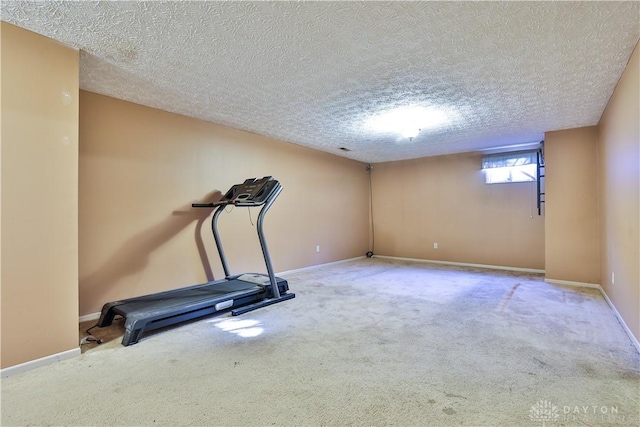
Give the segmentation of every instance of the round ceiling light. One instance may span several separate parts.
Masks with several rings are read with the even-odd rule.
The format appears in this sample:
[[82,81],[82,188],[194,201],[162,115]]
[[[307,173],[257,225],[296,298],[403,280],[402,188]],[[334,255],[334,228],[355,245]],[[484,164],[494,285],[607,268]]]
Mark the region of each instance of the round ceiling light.
[[366,120],[366,127],[373,131],[381,133],[392,133],[401,135],[404,138],[413,139],[422,130],[436,128],[450,120],[449,114],[442,110],[431,107],[415,106],[395,108],[381,111]]

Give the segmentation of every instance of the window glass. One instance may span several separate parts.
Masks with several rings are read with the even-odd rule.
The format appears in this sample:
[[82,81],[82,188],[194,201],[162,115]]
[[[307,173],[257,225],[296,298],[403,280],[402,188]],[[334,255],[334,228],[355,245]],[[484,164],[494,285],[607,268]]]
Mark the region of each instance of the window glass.
[[534,150],[525,151],[491,154],[483,156],[482,161],[482,168],[485,172],[485,180],[486,184],[517,182],[523,182],[536,181],[537,177],[537,165],[538,153]]
[[517,182],[525,182],[536,181],[537,171],[536,173],[537,165],[535,164],[526,164],[528,165],[503,167],[489,168],[484,170],[485,174],[485,182],[488,184],[502,183]]

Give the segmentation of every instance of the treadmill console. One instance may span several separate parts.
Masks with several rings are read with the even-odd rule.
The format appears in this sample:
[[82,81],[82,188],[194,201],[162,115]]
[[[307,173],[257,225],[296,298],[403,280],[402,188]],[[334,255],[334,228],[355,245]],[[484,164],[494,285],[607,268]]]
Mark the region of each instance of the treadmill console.
[[252,178],[247,179],[241,184],[233,185],[227,192],[218,202],[206,204],[192,204],[193,207],[211,207],[224,205],[249,206],[258,206],[262,205],[277,191],[280,186],[279,182],[269,175],[260,179]]

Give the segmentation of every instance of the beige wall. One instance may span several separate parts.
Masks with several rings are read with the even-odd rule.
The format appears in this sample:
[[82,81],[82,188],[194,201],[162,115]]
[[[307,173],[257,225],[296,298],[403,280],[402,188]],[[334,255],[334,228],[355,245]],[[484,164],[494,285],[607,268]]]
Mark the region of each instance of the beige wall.
[[[633,333],[640,341],[640,164],[640,47],[636,46],[635,50],[599,123],[598,160],[600,223],[600,238],[601,284]],[[615,284],[611,280],[612,272],[615,273]]]
[[[379,255],[525,268],[544,269],[544,217],[537,215],[535,183],[485,184],[481,164],[481,155],[477,153],[462,154],[376,164],[372,172],[375,233],[375,253]],[[439,249],[433,249],[433,243],[438,243]]]
[[78,52],[51,40],[3,22],[1,26],[2,50],[2,141],[1,152],[2,248],[1,269],[2,301],[1,319],[2,341],[2,368],[77,348],[78,344],[78,184]]
[[596,165],[597,127],[582,128],[552,132],[545,134],[545,255],[546,277],[550,279],[597,284],[600,279],[599,269],[598,236],[597,183]]
[[[217,125],[82,91],[80,101],[80,314],[96,313],[108,301],[205,282],[209,263],[216,279],[222,278],[223,274],[210,230],[210,218],[206,210],[192,210],[189,205],[215,190],[226,192],[231,186],[247,178],[273,175],[285,188],[265,218],[264,227],[275,270],[282,271],[361,256],[368,249],[368,179],[364,164],[351,160]],[[223,242],[232,273],[265,270],[255,229],[251,224],[247,208],[235,208],[231,214],[222,214],[219,221]],[[198,248],[202,244],[208,256],[202,260]],[[252,210],[254,223],[258,211]]]
[[[202,282],[209,277],[223,277],[209,230],[209,220],[189,208],[190,203],[251,176],[275,175],[285,189],[264,222],[276,271],[281,271],[358,256],[368,250],[367,176],[363,164],[251,134],[78,90],[78,53],[55,42],[2,22],[2,86],[0,249],[2,368],[77,348],[77,315],[97,312],[106,301]],[[602,284],[633,333],[640,338],[640,220],[639,51],[635,51],[597,127],[547,133],[547,217],[536,216],[534,184],[484,185],[479,154],[474,153],[377,164],[372,172],[376,253],[380,255],[545,269],[549,278]],[[221,217],[222,232],[232,271],[263,271],[259,248],[245,208]],[[78,123],[80,127],[80,194],[78,190]],[[78,268],[80,275],[80,313],[78,309]],[[78,266],[78,221],[81,254]],[[78,94],[82,110],[78,122]]]

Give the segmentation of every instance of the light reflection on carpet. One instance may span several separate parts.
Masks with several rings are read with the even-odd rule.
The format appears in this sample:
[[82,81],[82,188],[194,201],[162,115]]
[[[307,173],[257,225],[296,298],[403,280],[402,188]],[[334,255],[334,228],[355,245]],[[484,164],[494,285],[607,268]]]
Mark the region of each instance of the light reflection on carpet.
[[259,336],[264,330],[264,328],[257,326],[261,323],[257,320],[247,319],[212,319],[207,323],[213,323],[218,328],[224,331],[232,333],[244,338],[249,338]]

